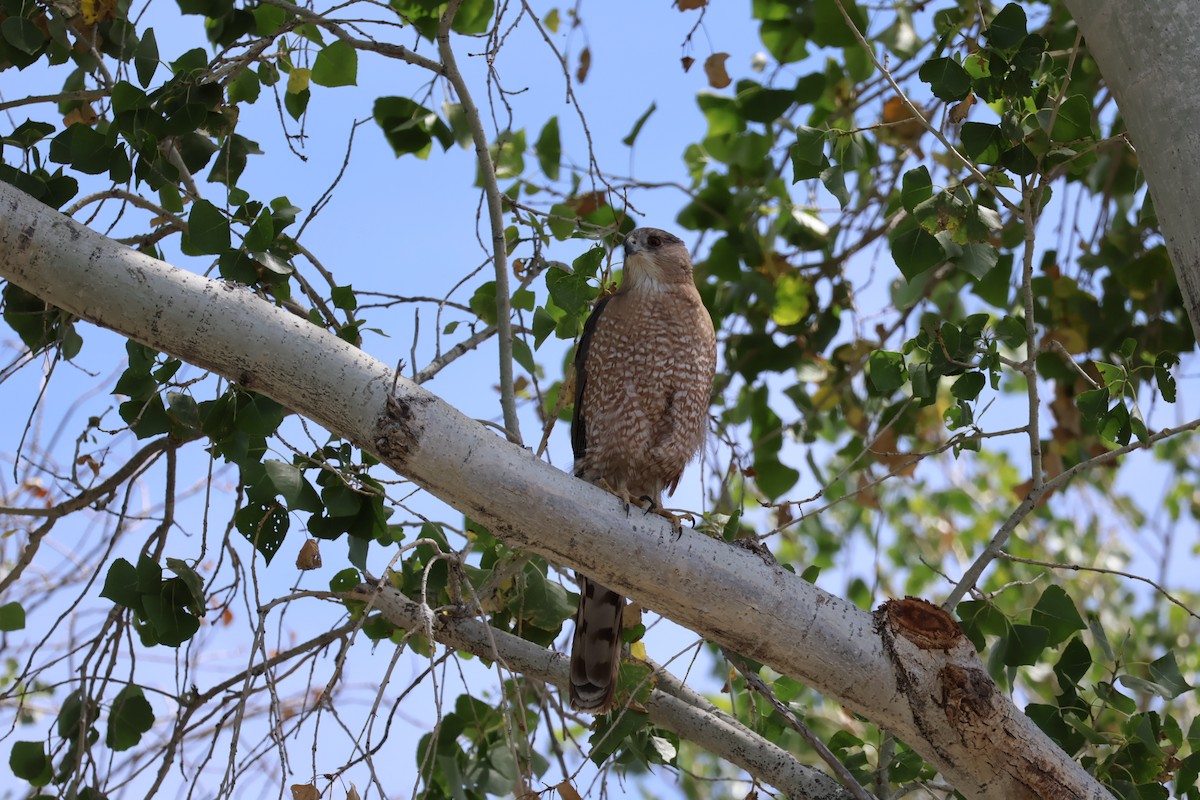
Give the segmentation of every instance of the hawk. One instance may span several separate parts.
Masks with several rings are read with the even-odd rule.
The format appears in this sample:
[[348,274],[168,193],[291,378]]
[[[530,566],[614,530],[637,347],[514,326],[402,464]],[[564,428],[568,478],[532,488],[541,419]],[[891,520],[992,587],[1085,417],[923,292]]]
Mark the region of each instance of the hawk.
[[[625,257],[622,284],[616,292],[600,300],[588,319],[575,354],[576,383],[572,432],[574,475],[672,519],[678,526],[678,520],[661,510],[662,494],[674,492],[685,467],[702,446],[707,430],[707,413],[716,364],[715,334],[712,322],[695,286],[689,253],[681,239],[654,227],[632,230],[624,242]],[[572,644],[569,685],[572,707],[599,715],[611,706],[620,659],[624,597],[581,575],[581,592]]]

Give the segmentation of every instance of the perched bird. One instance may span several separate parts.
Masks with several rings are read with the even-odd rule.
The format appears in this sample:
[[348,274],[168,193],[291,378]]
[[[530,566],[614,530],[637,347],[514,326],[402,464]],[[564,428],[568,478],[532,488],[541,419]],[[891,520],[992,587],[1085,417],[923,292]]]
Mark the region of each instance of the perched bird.
[[[715,336],[712,322],[695,286],[689,254],[682,240],[660,229],[638,228],[624,240],[625,259],[622,284],[616,292],[600,300],[587,321],[575,355],[576,384],[572,434],[574,474],[648,510],[668,516],[678,526],[678,519],[662,510],[662,494],[674,492],[685,467],[703,445],[707,427],[707,412],[716,364]],[[582,575],[581,593],[572,645],[570,669],[570,703],[575,709],[600,714],[611,706],[621,654],[621,630],[625,598]]]

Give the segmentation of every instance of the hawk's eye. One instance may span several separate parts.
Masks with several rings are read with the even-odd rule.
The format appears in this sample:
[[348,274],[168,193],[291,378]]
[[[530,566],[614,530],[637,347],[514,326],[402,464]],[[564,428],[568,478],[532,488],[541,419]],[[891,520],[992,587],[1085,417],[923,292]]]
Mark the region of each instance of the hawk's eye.
[[662,245],[662,241],[660,237],[656,236],[650,236],[647,241],[648,245],[653,248],[657,248]]

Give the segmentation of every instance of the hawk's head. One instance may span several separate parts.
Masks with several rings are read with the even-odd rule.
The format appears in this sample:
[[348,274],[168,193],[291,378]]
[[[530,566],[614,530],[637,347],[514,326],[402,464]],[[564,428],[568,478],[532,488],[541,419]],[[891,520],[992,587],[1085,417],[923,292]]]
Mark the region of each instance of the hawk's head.
[[692,282],[692,265],[688,251],[682,240],[670,233],[656,228],[638,228],[629,233],[624,242],[625,259],[624,282],[629,288],[650,288],[664,284]]

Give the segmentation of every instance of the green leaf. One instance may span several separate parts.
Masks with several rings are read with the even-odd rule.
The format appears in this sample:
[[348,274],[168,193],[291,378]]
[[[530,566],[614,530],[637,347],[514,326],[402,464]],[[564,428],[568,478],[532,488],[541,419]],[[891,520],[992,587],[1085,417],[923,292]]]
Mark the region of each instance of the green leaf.
[[524,369],[531,374],[535,374],[537,370],[537,366],[530,348],[528,344],[524,339],[514,338],[512,342],[513,354],[514,360]]
[[969,157],[982,164],[994,164],[998,162],[1006,140],[999,126],[992,124],[970,121],[965,121],[962,126],[960,133],[963,152]]
[[1091,666],[1093,662],[1090,652],[1080,637],[1076,636],[1069,642],[1054,669],[1059,678],[1060,687],[1075,686]]
[[964,99],[971,91],[970,77],[966,71],[959,63],[947,57],[929,59],[920,68],[918,74],[919,78],[930,85],[932,93],[939,99],[945,102],[952,102]]
[[156,40],[156,36],[153,28],[148,28],[142,34],[134,55],[134,64],[139,83],[144,88],[149,86],[160,63],[160,58]]
[[1108,410],[1109,392],[1105,387],[1097,389],[1085,391],[1076,396],[1075,401],[1085,419],[1096,420]]
[[198,573],[183,560],[167,556],[166,561],[168,569],[176,575],[187,588],[189,596],[184,605],[196,616],[203,616],[206,608],[203,581]]
[[551,269],[546,271],[546,285],[551,297],[556,305],[568,314],[574,316],[582,316],[588,309],[592,300],[598,292],[579,271],[568,273],[560,269]]
[[360,582],[360,574],[358,570],[353,568],[346,568],[335,574],[330,580],[329,585],[332,592],[347,592],[355,588]]
[[932,182],[928,167],[922,166],[921,167],[907,171],[902,178],[901,198],[901,205],[911,214],[918,205],[932,197]]
[[994,17],[985,34],[990,46],[999,49],[1009,49],[1015,47],[1023,41],[1027,35],[1027,19],[1025,11],[1018,3],[1009,3]]
[[551,206],[547,223],[553,236],[560,241],[566,240],[573,234],[577,226],[577,215],[574,209],[566,204],[559,203]]
[[1088,100],[1082,95],[1076,94],[1070,96],[1061,104],[1055,117],[1053,127],[1050,132],[1050,140],[1057,142],[1065,142],[1093,138],[1092,117],[1092,110]]
[[1155,685],[1160,688],[1160,695],[1167,699],[1173,699],[1183,693],[1189,691],[1193,688],[1183,677],[1173,652],[1168,650],[1167,654],[1156,660],[1149,665],[1150,676]]
[[118,558],[109,569],[100,596],[126,608],[138,609],[141,605],[137,571],[131,563],[123,558]]
[[16,601],[12,601],[0,606],[0,632],[6,632],[24,629],[26,623],[25,612],[20,603]]
[[437,115],[406,97],[382,97],[375,100],[373,116],[396,155],[414,154],[423,159],[428,155],[434,138],[447,150],[455,141],[453,132]]
[[312,82],[322,86],[333,87],[356,85],[358,61],[357,51],[354,47],[338,38],[326,46],[319,52],[313,64],[311,76]]
[[1000,253],[992,245],[984,243],[973,243],[962,246],[962,253],[950,260],[957,266],[977,280],[982,280],[989,275],[998,262]]
[[549,180],[554,181],[559,179],[562,154],[558,119],[553,115],[543,127],[535,144],[535,150],[540,168]]
[[846,23],[847,14],[858,31],[863,32],[867,31],[868,19],[863,10],[852,0],[841,0],[840,4],[835,0],[815,0],[812,4],[811,17],[813,21],[812,41],[819,46],[828,47],[848,47],[857,46],[858,40],[854,32]]
[[76,689],[65,698],[56,719],[56,727],[59,737],[66,740],[75,739],[80,734],[80,725],[84,723],[86,718],[89,728],[96,718],[97,708],[95,702],[88,702],[85,707],[83,694],[80,690]]
[[145,698],[141,688],[133,685],[127,685],[118,694],[114,700],[109,714],[106,741],[107,746],[114,751],[121,751],[129,749],[139,743],[143,735],[151,729],[155,719],[152,707]]
[[16,128],[11,135],[3,138],[3,143],[13,145],[20,148],[28,150],[55,130],[54,125],[28,119]]
[[761,455],[756,453],[754,462],[755,482],[761,492],[772,500],[781,496],[795,485],[800,476],[798,471],[782,463],[773,455],[769,456]]
[[114,160],[114,149],[105,135],[81,123],[75,123],[57,135],[51,142],[49,153],[50,160],[56,163],[67,164],[86,174],[97,175],[108,171]]
[[1019,666],[1032,665],[1038,663],[1044,650],[1046,650],[1049,632],[1046,628],[1033,625],[1013,624],[1006,640],[1003,663],[1007,666]]
[[902,386],[905,380],[905,367],[903,353],[878,350],[870,354],[867,365],[867,374],[873,387],[878,394],[885,395],[891,394]]
[[827,167],[829,163],[824,152],[826,137],[825,131],[801,125],[796,132],[796,140],[790,149],[790,153],[793,169],[793,183],[802,180],[818,178]]
[[752,81],[739,81],[736,99],[737,105],[746,120],[770,124],[781,118],[796,101],[795,93],[787,90],[765,88]]
[[1054,647],[1071,637],[1076,632],[1086,629],[1086,625],[1072,600],[1061,586],[1053,584],[1046,588],[1037,602],[1031,614],[1031,624],[1045,628],[1048,632],[1047,646]]
[[1175,403],[1177,395],[1175,379],[1171,373],[1171,368],[1179,364],[1180,360],[1176,354],[1165,351],[1156,356],[1154,367],[1155,379],[1164,402]]
[[1038,166],[1038,159],[1026,144],[1021,143],[1001,154],[1000,162],[1005,168],[1017,175],[1029,175],[1036,171]]
[[1120,366],[1104,362],[1096,361],[1095,365],[1102,378],[1103,385],[1111,389],[1115,385],[1123,384],[1127,380],[1128,376],[1126,370]]
[[16,49],[28,55],[35,55],[47,41],[47,37],[35,23],[22,16],[10,16],[0,23],[0,36]]
[[846,186],[844,167],[837,165],[823,170],[819,177],[825,187],[839,202],[840,207],[844,209],[849,205],[850,196]]
[[[477,288],[468,302],[470,309],[481,319],[490,325],[496,324],[497,318],[496,295],[496,286],[494,281],[488,281]],[[553,269],[547,272],[554,272]]]
[[[299,120],[304,114],[311,96],[311,93],[308,87],[296,92],[288,91],[284,96],[284,107],[293,120]],[[293,70],[293,75],[298,70]]]
[[258,98],[261,91],[261,81],[258,75],[250,70],[243,70],[227,86],[228,101],[232,104],[246,103],[253,104]]
[[596,720],[589,743],[591,750],[589,757],[598,766],[603,764],[631,736],[649,725],[649,714],[624,708],[620,713],[606,715]]
[[458,33],[466,35],[476,35],[486,33],[489,29],[494,12],[494,0],[465,0],[458,9],[451,26],[452,30]]
[[9,763],[13,776],[26,781],[35,786],[46,786],[53,777],[52,760],[45,754],[44,741],[16,741],[13,745],[10,755]]
[[171,647],[177,647],[192,638],[199,628],[199,620],[181,607],[177,602],[175,585],[172,580],[161,582],[159,594],[143,593],[143,609],[159,643]]
[[651,115],[655,112],[657,107],[655,102],[652,102],[645,112],[636,120],[629,134],[621,140],[627,146],[632,147],[645,124]]
[[230,248],[230,230],[228,218],[209,201],[201,199],[194,202],[188,221],[188,230],[184,235],[181,247],[188,255],[217,254]]
[[912,218],[901,223],[891,235],[891,252],[896,265],[907,280],[911,281],[918,276],[946,260],[945,250],[940,242],[931,234],[920,227]]
[[982,372],[966,372],[951,385],[951,394],[956,398],[966,401],[974,400],[986,384],[986,378]]

